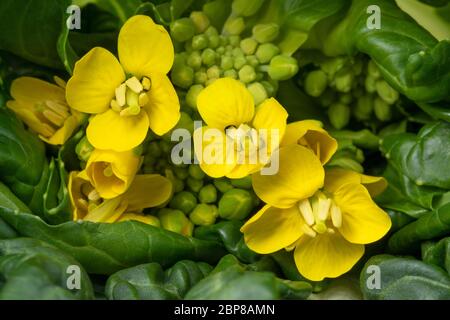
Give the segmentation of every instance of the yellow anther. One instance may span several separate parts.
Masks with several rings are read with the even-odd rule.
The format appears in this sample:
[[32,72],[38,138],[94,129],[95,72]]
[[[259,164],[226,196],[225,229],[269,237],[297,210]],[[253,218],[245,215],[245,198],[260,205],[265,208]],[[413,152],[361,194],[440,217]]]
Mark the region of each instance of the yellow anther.
[[150,79],[146,77],[143,77],[141,81],[141,83],[143,87],[143,89],[147,91],[150,90],[151,86],[151,84],[152,84]]
[[101,198],[98,192],[95,189],[91,191],[88,195],[88,199],[91,201],[96,201],[101,199]]
[[316,223],[313,227],[312,227],[315,232],[316,230],[316,232],[321,234],[327,231],[328,228],[327,227],[325,223],[321,221],[317,222]]
[[50,137],[55,134],[56,130],[48,124],[46,123],[42,123],[41,132],[41,134],[45,137]]
[[331,234],[335,234],[335,230],[332,228],[327,228],[327,233]]
[[67,106],[54,101],[48,100],[45,103],[46,106],[53,111],[63,117],[66,118],[70,116],[69,109]]
[[139,114],[141,108],[138,106],[131,106],[129,107],[124,109],[120,112],[120,116],[134,116]]
[[94,191],[94,188],[88,183],[83,183],[81,187],[81,191],[85,197],[89,197],[88,196],[93,189]]
[[328,219],[330,206],[331,204],[331,200],[332,199],[319,197],[318,211],[317,216],[319,220],[324,221]]
[[126,86],[124,83],[115,89],[115,92],[116,100],[119,106],[123,107],[126,103]]
[[301,229],[305,235],[307,235],[314,238],[316,235],[316,233],[312,228],[305,224],[303,224],[301,228]]
[[109,177],[113,176],[114,173],[112,169],[111,165],[108,165],[103,171],[104,176]]
[[64,80],[57,76],[54,76],[53,79],[56,84],[60,87],[62,88],[66,88],[66,82]]
[[342,213],[340,208],[333,203],[331,206],[331,217],[333,225],[334,226],[339,229],[342,225]]
[[112,101],[111,99],[110,105],[111,109],[117,112],[120,112],[123,108],[118,104],[117,100],[113,99]]
[[81,198],[80,198],[76,200],[78,205],[80,205],[78,206],[85,210],[88,210],[88,205],[89,205],[87,201],[85,199]]
[[142,91],[143,91],[143,86],[136,77],[132,77],[125,81],[125,83],[129,89],[130,88],[133,91],[138,94]]
[[127,90],[126,95],[126,103],[128,107],[135,106],[139,106],[139,98],[138,94],[131,90]]
[[42,113],[46,119],[47,119],[53,124],[58,127],[60,127],[64,124],[65,118],[61,116],[55,112],[49,109],[45,110]]
[[305,221],[309,226],[313,225],[315,221],[311,205],[308,199],[304,200],[303,200],[298,203],[298,207]]
[[139,106],[141,106],[142,107],[146,105],[149,101],[148,95],[144,92],[143,92],[139,94],[138,101]]

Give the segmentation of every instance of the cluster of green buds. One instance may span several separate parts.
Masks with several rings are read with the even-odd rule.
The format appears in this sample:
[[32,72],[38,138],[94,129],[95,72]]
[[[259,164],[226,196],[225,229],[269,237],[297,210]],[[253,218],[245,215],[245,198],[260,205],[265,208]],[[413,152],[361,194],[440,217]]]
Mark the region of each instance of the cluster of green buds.
[[341,57],[327,58],[322,62],[314,64],[313,69],[302,74],[299,79],[299,85],[303,87],[306,93],[311,96],[316,98],[321,106],[328,109],[328,116],[331,124],[337,129],[341,129],[347,126],[352,118],[358,122],[369,123],[373,123],[374,117],[381,123],[389,122],[393,117],[395,110],[393,107],[399,99],[399,93],[394,89],[383,79],[379,69],[374,62],[363,57],[358,56],[354,58]]
[[171,75],[172,82],[178,87],[186,90],[186,104],[192,108],[196,109],[196,99],[200,91],[218,78],[227,77],[238,79],[245,84],[253,96],[256,105],[268,98],[274,96],[277,90],[279,80],[285,80],[294,76],[298,70],[298,63],[294,58],[280,54],[280,49],[272,42],[279,36],[279,25],[272,23],[255,25],[251,31],[246,31],[244,20],[241,16],[232,15],[226,22],[221,32],[211,25],[207,16],[201,11],[191,12],[190,17],[176,20],[170,26],[171,35],[181,48],[176,55]]
[[[195,226],[213,225],[218,219],[231,220],[242,220],[251,215],[259,204],[259,200],[253,191],[250,177],[232,180],[224,178],[216,179],[210,178],[203,172],[198,164],[193,163],[193,158],[191,164],[174,164],[171,158],[172,149],[177,142],[171,142],[171,132],[161,137],[150,135],[143,145],[142,154],[144,158],[141,169],[141,173],[148,174],[160,174],[165,176],[173,183],[173,195],[169,202],[161,208],[151,209],[148,213],[158,218],[162,228],[188,236],[192,235]],[[182,111],[180,121],[174,129],[181,128],[193,131],[193,119],[186,113]]]

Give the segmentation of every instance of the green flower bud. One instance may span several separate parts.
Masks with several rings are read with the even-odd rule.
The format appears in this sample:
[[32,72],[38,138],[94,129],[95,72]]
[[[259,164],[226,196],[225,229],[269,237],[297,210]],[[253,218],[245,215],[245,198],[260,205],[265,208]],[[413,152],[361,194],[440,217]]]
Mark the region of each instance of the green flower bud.
[[202,170],[199,165],[194,164],[190,164],[188,169],[189,173],[190,176],[195,179],[201,180],[205,177],[205,173]]
[[218,216],[218,210],[216,206],[214,205],[210,205],[202,203],[196,206],[190,214],[189,217],[192,222],[196,225],[211,225],[215,223],[216,219]]
[[353,113],[356,119],[361,121],[365,120],[369,120],[373,110],[373,98],[369,95],[366,95],[359,97],[355,106],[353,109]]
[[161,158],[159,159],[158,159],[155,165],[155,169],[159,172],[164,172],[166,168],[167,168],[169,164],[167,160],[162,158]]
[[252,38],[248,38],[241,40],[240,45],[241,50],[247,55],[253,55],[256,51],[258,45],[257,41]]
[[229,38],[226,36],[220,35],[219,37],[220,41],[220,45],[224,47],[227,47],[225,46],[229,45]]
[[83,161],[88,161],[89,158],[94,148],[89,142],[86,136],[84,136],[78,143],[75,148],[75,151],[79,159]]
[[182,42],[188,41],[189,40],[194,36],[196,32],[196,28],[193,22],[190,18],[182,18],[172,22],[170,25],[170,33],[171,37],[177,41]]
[[225,52],[225,47],[221,46],[217,48],[216,51],[216,52],[219,56],[224,54]]
[[354,77],[354,76],[351,70],[346,68],[339,71],[336,75],[334,79],[334,84],[337,91],[347,93],[351,91],[353,83]]
[[291,57],[282,55],[278,55],[271,60],[268,73],[271,78],[275,80],[286,80],[294,76],[298,71],[298,64],[296,59]]
[[380,71],[378,67],[373,60],[370,60],[367,66],[368,70],[367,71],[370,77],[375,78],[373,79],[378,79],[382,76],[381,75]]
[[239,35],[231,35],[233,36],[229,36],[229,45],[233,48],[239,46],[241,39]]
[[258,82],[252,83],[246,87],[249,90],[253,97],[255,105],[257,106],[268,98],[268,96],[267,92],[265,88],[261,83]]
[[190,13],[190,18],[195,26],[197,34],[198,33],[202,33],[209,27],[210,23],[209,19],[206,14],[201,11],[194,11]]
[[143,162],[143,166],[147,167],[148,168],[153,168],[154,164],[155,165],[158,160],[158,159],[148,155],[147,154],[144,158]]
[[169,204],[170,208],[180,210],[185,213],[187,214],[192,211],[192,209],[196,206],[197,202],[197,200],[194,194],[190,192],[186,191],[182,191],[176,194],[175,194]]
[[189,176],[186,180],[186,183],[190,191],[191,190],[193,192],[198,193],[201,189],[203,187],[204,181],[190,177]]
[[182,88],[188,88],[193,84],[194,76],[194,72],[192,68],[187,66],[178,66],[180,65],[173,67],[171,74],[171,78],[173,83],[178,86]]
[[254,38],[260,43],[266,43],[271,42],[277,38],[279,33],[279,27],[277,24],[273,23],[270,23],[266,24],[258,24],[254,26],[252,31],[253,35]]
[[[193,121],[191,117],[188,113],[184,112],[180,112],[180,118],[178,122],[175,126],[174,129],[185,129],[192,133],[194,129],[194,125]],[[170,142],[171,133],[170,131],[168,134],[167,133],[169,139],[168,139]]]
[[232,56],[235,57],[244,57],[245,55],[243,51],[238,47],[237,47],[233,49],[232,52]]
[[208,79],[206,72],[202,71],[197,71],[194,75],[194,82],[197,84],[204,84]]
[[197,109],[197,98],[199,94],[204,88],[204,86],[200,84],[198,84],[190,87],[185,99],[188,106],[194,109]]
[[252,188],[252,178],[249,174],[248,176],[238,179],[231,179],[231,183],[234,187],[243,189],[247,189],[251,190]]
[[353,97],[352,94],[348,93],[344,93],[346,94],[340,94],[339,97],[339,102],[344,103],[342,104],[347,104],[347,105],[351,103],[353,101]]
[[200,68],[202,65],[202,59],[201,55],[199,51],[194,51],[188,56],[187,61],[187,65],[196,70]]
[[239,35],[245,28],[245,23],[243,18],[242,17],[238,17],[232,18],[230,17],[226,22],[224,26],[224,32],[231,35]]
[[213,49],[215,49],[219,47],[220,43],[220,39],[218,35],[211,35],[209,36],[208,37],[209,47]]
[[342,69],[346,62],[346,59],[343,57],[337,57],[333,58],[330,58],[326,60],[320,64],[321,69],[331,78],[333,78],[338,71]]
[[382,80],[378,80],[376,83],[376,90],[378,94],[385,102],[389,104],[393,104],[397,101],[399,97],[399,93],[389,85],[386,81]]
[[217,189],[212,184],[208,184],[200,189],[198,196],[200,202],[203,203],[212,203],[216,202],[217,198]]
[[333,157],[333,158],[328,164],[332,166],[336,166],[339,167],[356,172],[363,173],[364,170],[360,163],[351,158],[343,157]]
[[189,175],[188,168],[186,167],[182,167],[174,166],[173,169],[172,169],[175,175],[178,179],[185,180]]
[[205,32],[205,35],[209,37],[212,36],[219,36],[218,30],[213,26],[209,26]]
[[180,192],[184,189],[184,185],[183,181],[176,177],[171,169],[165,169],[165,175],[171,182],[173,187],[173,191],[176,193]]
[[390,120],[392,116],[392,112],[391,107],[387,102],[382,99],[378,97],[376,97],[374,101],[374,112],[377,118],[381,121],[388,121]]
[[232,78],[233,79],[237,79],[238,75],[236,71],[233,69],[229,70],[226,70],[224,73],[224,77]]
[[246,65],[247,61],[245,57],[241,56],[242,57],[236,57],[234,60],[234,68],[237,70],[241,69],[242,67]]
[[232,189],[233,189],[233,187],[229,179],[225,178],[216,178],[218,179],[214,179],[213,182],[214,186],[222,193],[224,193]]
[[343,128],[349,123],[350,119],[350,111],[351,111],[349,106],[342,103],[334,103],[329,107],[328,112],[328,116],[330,121],[334,128],[338,129],[339,130]]
[[264,2],[264,0],[234,0],[232,4],[232,10],[234,14],[238,16],[242,16],[246,17],[254,15],[261,7]]
[[275,45],[271,43],[266,43],[259,46],[255,54],[260,63],[263,64],[269,63],[273,57],[274,57],[279,53],[280,49]]
[[213,49],[207,48],[202,53],[202,58],[203,64],[209,67],[214,65],[216,62],[216,54]]
[[327,76],[322,70],[316,70],[311,72],[306,76],[304,88],[305,88],[305,92],[311,96],[316,97],[318,97],[323,94],[323,93],[327,87],[328,83]]
[[210,78],[212,79],[208,79],[205,84],[206,87],[210,85],[218,79],[216,78]]
[[275,94],[277,90],[276,86],[268,81],[261,81],[261,83],[264,87],[267,93],[268,97],[272,97],[276,95]]
[[198,34],[200,35],[195,35],[192,39],[192,49],[195,50],[202,50],[208,47],[208,41],[206,36],[202,34]]
[[169,154],[172,148],[172,145],[170,141],[167,141],[161,140],[159,143],[163,154]]
[[189,52],[188,53],[193,51],[192,42],[193,41],[188,41],[184,43],[184,46],[185,52]]
[[228,57],[224,56],[221,60],[221,66],[222,70],[228,70],[233,68],[234,62],[233,58],[232,57]]
[[259,62],[258,58],[254,55],[249,55],[246,57],[247,63],[248,64],[255,68],[258,66],[259,66]]
[[365,78],[365,88],[368,93],[372,93],[376,92],[376,79],[370,76],[369,76]]
[[256,74],[254,68],[248,65],[245,65],[240,69],[238,73],[239,75],[239,80],[243,82],[244,83],[248,83],[253,82],[256,78]]
[[220,77],[221,73],[221,71],[219,67],[215,65],[211,67],[207,70],[207,73],[208,79],[218,79]]
[[159,158],[162,154],[162,150],[159,143],[155,141],[151,142],[147,145],[147,153],[146,157],[149,156],[150,156],[154,158]]
[[193,231],[193,224],[186,216],[182,211],[178,210],[174,210],[166,208],[164,208],[159,211],[158,216],[160,220],[161,225],[164,229],[181,234],[185,236],[191,236]]
[[251,212],[253,208],[253,200],[251,195],[248,191],[240,189],[231,189],[224,194],[220,200],[218,206],[218,213],[221,218],[229,220],[242,220],[246,218]]

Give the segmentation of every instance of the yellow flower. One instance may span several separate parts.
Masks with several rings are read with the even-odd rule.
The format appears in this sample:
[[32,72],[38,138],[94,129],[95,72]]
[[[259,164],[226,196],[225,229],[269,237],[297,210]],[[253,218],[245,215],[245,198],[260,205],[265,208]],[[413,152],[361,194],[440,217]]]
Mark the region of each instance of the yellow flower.
[[280,145],[281,147],[293,144],[298,144],[306,147],[313,151],[319,158],[323,165],[327,163],[336,151],[338,146],[337,141],[324,130],[320,121],[314,120],[304,120],[291,123],[287,125],[286,132]]
[[63,145],[80,124],[83,119],[83,115],[69,107],[66,102],[65,95],[65,83],[62,79],[55,77],[55,81],[58,85],[53,84],[36,78],[28,77],[21,77],[16,79],[12,82],[10,91],[13,99],[7,102],[7,107],[13,111],[32,130],[37,133],[42,140],[53,145]]
[[128,220],[136,220],[153,225],[157,225],[155,219],[142,213],[143,209],[160,206],[168,201],[172,194],[172,183],[166,178],[157,174],[137,175],[127,191],[121,195],[111,199],[103,199],[82,173],[74,171],[70,173],[68,185],[70,199],[73,211],[73,220],[83,220],[95,222],[105,222],[110,223]]
[[338,277],[351,269],[364,253],[364,245],[379,240],[387,233],[391,225],[390,217],[372,201],[369,191],[379,192],[387,185],[383,178],[367,176],[341,169],[332,169],[325,172],[320,161],[310,149],[295,144],[280,148],[280,166],[278,175],[263,175],[256,173],[253,177],[253,186],[256,193],[267,204],[241,228],[246,243],[254,251],[263,254],[275,252],[281,249],[294,250],[294,259],[300,273],[309,280],[320,281],[326,277],[331,278]]
[[143,158],[139,156],[132,150],[122,152],[118,152],[107,150],[103,150],[95,149],[90,155],[84,172],[87,178],[102,198],[109,199],[113,198],[122,194],[128,189],[134,178],[139,168]]
[[203,171],[211,177],[217,178],[225,176],[232,179],[241,178],[259,170],[270,160],[271,153],[278,147],[286,128],[287,112],[275,99],[271,98],[264,101],[255,109],[253,97],[243,84],[230,78],[223,78],[216,81],[200,92],[197,99],[198,110],[206,125],[194,131],[194,145],[196,156]]
[[156,24],[147,16],[137,15],[129,19],[121,28],[118,39],[118,52],[120,63],[113,54],[105,49],[98,47],[92,49],[75,64],[73,75],[67,84],[66,98],[71,107],[82,112],[94,114],[87,128],[87,137],[89,141],[95,148],[120,152],[129,150],[139,145],[145,138],[149,127],[158,135],[163,135],[175,126],[180,117],[178,97],[170,81],[166,75],[172,66],[174,58],[174,49],[170,38],[166,30],[161,26]]

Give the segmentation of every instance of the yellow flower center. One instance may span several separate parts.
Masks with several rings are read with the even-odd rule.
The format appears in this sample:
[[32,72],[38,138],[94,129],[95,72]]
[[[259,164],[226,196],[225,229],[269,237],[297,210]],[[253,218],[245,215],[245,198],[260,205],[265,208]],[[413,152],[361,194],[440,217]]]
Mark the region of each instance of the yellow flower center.
[[53,136],[57,130],[61,128],[64,124],[66,119],[71,115],[70,110],[66,102],[62,101],[54,101],[48,100],[43,102],[42,102],[35,105],[35,109],[38,117],[42,123],[42,130],[40,133],[46,138]]
[[151,87],[151,80],[146,77],[142,77],[141,81],[137,77],[133,76],[127,80],[115,89],[115,99],[111,100],[110,106],[112,110],[116,111],[122,116],[134,116],[139,114],[142,107],[146,105],[150,101],[147,94]]
[[256,155],[258,150],[264,148],[265,144],[264,138],[263,140],[258,133],[257,130],[251,127],[246,124],[242,124],[238,127],[230,126],[226,129],[226,133],[227,137],[231,140],[232,145],[237,154],[244,157],[249,156]]
[[102,203],[103,199],[101,198],[99,194],[89,182],[82,183],[80,196],[79,198],[75,200],[80,208],[81,209],[86,212],[86,213],[91,211],[95,208]]
[[341,210],[334,201],[322,192],[318,191],[313,197],[298,202],[298,207],[304,219],[305,223],[302,227],[302,231],[307,235],[314,238],[318,234],[322,234],[326,232],[331,233],[335,233],[335,229],[339,229],[342,225],[342,214]]

